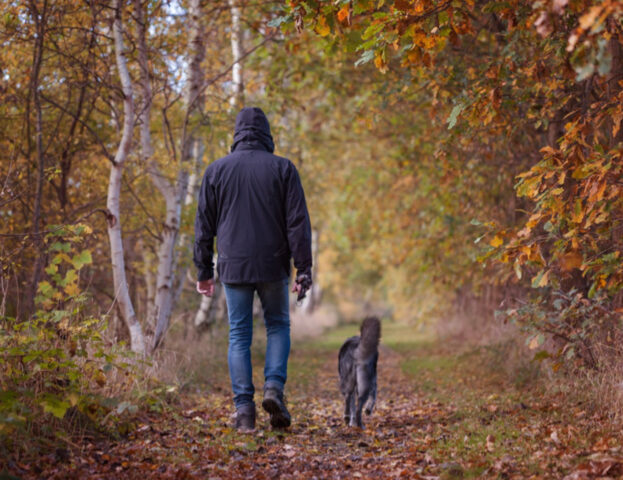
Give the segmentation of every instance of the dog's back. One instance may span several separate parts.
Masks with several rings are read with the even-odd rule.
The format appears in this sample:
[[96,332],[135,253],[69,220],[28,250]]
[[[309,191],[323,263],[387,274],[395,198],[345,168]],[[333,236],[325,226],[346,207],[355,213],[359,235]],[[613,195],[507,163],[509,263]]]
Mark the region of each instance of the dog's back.
[[380,336],[380,321],[374,317],[368,317],[362,322],[360,335],[347,339],[340,349],[338,367],[340,379],[340,390],[345,398],[345,410],[344,417],[347,424],[362,427],[361,413],[364,406],[367,402],[366,414],[370,414],[376,401],[378,347]]

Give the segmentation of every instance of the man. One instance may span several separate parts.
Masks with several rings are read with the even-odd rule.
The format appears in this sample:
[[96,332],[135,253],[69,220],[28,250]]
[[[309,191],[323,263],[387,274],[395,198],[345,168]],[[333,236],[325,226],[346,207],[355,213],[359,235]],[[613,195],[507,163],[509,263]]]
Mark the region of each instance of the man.
[[250,351],[253,324],[252,311],[254,291],[257,291],[262,305],[267,335],[263,407],[270,415],[272,428],[290,427],[291,418],[284,401],[283,391],[287,376],[287,364],[290,348],[290,330],[288,288],[291,256],[298,271],[293,290],[302,297],[311,284],[311,227],[301,182],[295,166],[287,159],[273,155],[274,146],[267,118],[260,108],[243,108],[237,116],[231,153],[211,164],[206,170],[201,187],[195,224],[194,262],[198,269],[197,291],[210,297],[214,292],[213,265],[213,239],[217,237],[218,273],[225,290],[229,321],[229,339],[228,360],[236,413],[235,427],[242,431],[254,430],[256,415]]

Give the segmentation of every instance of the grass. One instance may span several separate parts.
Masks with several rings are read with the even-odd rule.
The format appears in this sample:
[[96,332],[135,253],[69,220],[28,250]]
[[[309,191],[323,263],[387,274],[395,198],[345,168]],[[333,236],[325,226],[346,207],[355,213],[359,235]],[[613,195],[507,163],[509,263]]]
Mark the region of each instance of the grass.
[[580,410],[574,397],[557,398],[548,393],[542,382],[539,363],[517,356],[514,349],[518,348],[513,341],[483,347],[455,350],[426,335],[414,333],[399,324],[384,325],[384,343],[400,354],[402,371],[415,383],[417,393],[429,401],[438,402],[452,411],[447,417],[438,419],[431,435],[434,439],[431,443],[429,452],[434,458],[445,459],[450,467],[455,460],[466,467],[456,474],[451,469],[443,478],[479,478],[487,476],[493,466],[506,462],[520,465],[525,474],[540,476],[551,476],[557,467],[545,461],[552,449],[563,448],[552,439],[553,432],[563,431],[570,425],[577,427],[576,432],[565,437],[564,447],[570,451],[585,451],[590,446],[589,429],[586,424],[578,424],[571,411]]

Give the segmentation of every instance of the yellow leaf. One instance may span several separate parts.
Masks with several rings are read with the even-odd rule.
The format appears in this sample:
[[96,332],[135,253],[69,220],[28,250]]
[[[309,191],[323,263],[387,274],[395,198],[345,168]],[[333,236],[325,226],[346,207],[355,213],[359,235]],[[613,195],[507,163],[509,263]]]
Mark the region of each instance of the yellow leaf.
[[319,35],[323,37],[328,35],[329,34],[331,30],[326,21],[326,19],[324,16],[320,16],[316,25],[314,29]]
[[75,392],[71,392],[70,394],[69,392],[67,399],[68,399],[71,406],[76,406],[79,400],[80,400],[80,396],[76,393]]
[[381,55],[376,55],[374,59],[375,66],[376,66],[381,73],[385,74],[388,70],[388,68],[386,64]]
[[106,377],[104,373],[100,370],[99,370],[95,372],[94,377],[93,377],[96,383],[101,387],[103,387],[106,383]]
[[80,291],[80,290],[77,283],[71,283],[64,287],[65,294],[66,293],[71,296],[77,295]]
[[490,245],[496,248],[503,244],[504,242],[502,238],[498,235],[497,235],[490,241]]
[[550,271],[548,270],[541,278],[537,286],[539,287],[543,287],[547,286],[548,282],[548,278]]
[[522,274],[521,265],[517,259],[514,263],[514,270],[517,277],[520,281],[522,278]]

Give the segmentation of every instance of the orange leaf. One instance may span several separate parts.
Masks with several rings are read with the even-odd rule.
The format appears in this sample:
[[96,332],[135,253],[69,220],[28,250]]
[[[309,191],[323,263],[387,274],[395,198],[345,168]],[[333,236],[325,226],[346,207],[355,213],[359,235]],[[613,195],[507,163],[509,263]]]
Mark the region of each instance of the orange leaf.
[[338,11],[337,15],[339,22],[343,22],[347,21],[347,23],[351,23],[347,20],[349,20],[349,14],[350,12],[349,5],[345,5]]
[[388,71],[388,69],[387,65],[383,59],[382,55],[376,55],[374,59],[375,66],[377,67],[380,72],[384,74]]
[[566,271],[570,271],[581,266],[583,262],[583,257],[581,253],[577,250],[573,250],[564,254],[560,259],[560,265],[562,270]]
[[579,22],[580,27],[582,30],[586,30],[591,27],[592,27],[595,21],[601,12],[604,6],[593,6],[587,13],[580,17]]

